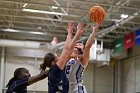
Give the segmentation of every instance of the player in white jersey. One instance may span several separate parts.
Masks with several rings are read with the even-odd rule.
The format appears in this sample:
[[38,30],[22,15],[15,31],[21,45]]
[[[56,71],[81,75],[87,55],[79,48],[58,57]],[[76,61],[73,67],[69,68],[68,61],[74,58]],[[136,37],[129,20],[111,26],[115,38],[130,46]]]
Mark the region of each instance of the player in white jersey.
[[85,45],[81,43],[77,43],[73,51],[73,54],[74,58],[70,59],[66,66],[65,71],[65,73],[67,77],[69,80],[69,93],[87,93],[85,86],[83,84],[83,73],[85,69],[88,64],[89,59],[90,49],[94,41],[94,37],[96,36],[97,29],[99,28],[100,24],[101,23],[97,23],[97,24],[94,28],[93,26],[93,31],[90,35]]

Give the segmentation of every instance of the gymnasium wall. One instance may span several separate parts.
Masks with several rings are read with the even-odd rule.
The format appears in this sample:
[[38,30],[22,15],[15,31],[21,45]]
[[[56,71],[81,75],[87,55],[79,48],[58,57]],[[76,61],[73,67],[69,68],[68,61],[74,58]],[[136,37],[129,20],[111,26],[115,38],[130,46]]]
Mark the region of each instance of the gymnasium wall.
[[[0,49],[0,73],[1,71],[1,47]],[[0,77],[1,77],[1,76],[0,75]]]
[[90,63],[85,71],[84,76],[84,83],[88,92],[86,93],[112,93],[113,91],[113,72],[112,67],[96,67],[98,66],[94,63]]
[[[6,64],[5,71],[5,76],[4,74],[5,79],[3,83],[4,83],[4,86],[6,86],[6,85],[10,79],[10,77],[11,79],[16,68],[21,67],[27,68],[31,74],[31,76],[32,76],[36,75],[40,73],[39,66],[43,61],[43,58],[46,52],[45,50],[38,50],[30,49],[14,48],[7,48],[6,51],[6,61],[5,59]],[[46,93],[46,92],[48,88],[47,78],[34,84],[29,86],[28,89],[29,93]],[[3,88],[6,89],[6,87]]]
[[122,74],[123,72],[122,77],[123,78],[121,78],[123,82],[122,82],[121,86],[123,87],[122,93],[139,93],[140,91],[140,46],[135,46],[134,48],[133,46],[132,52],[130,58],[127,59],[122,61],[121,63],[122,67]]
[[[44,56],[47,51],[45,50],[36,50],[30,49],[12,48],[7,48],[6,51],[6,66],[5,73],[4,78],[5,76],[4,86],[6,86],[6,85],[11,77],[12,77],[15,69],[19,67],[24,67],[28,69],[30,71],[31,75],[35,75],[39,73],[39,64],[42,63],[43,59]],[[108,67],[103,67],[101,68],[97,67],[95,63],[89,63],[89,64],[86,70],[85,69],[84,78],[84,83],[88,92],[89,93],[112,93],[113,85],[113,78],[112,68]],[[28,89],[29,93],[46,93],[48,85],[47,82],[47,78],[34,84],[28,87]]]
[[1,83],[1,47],[0,49],[0,85]]

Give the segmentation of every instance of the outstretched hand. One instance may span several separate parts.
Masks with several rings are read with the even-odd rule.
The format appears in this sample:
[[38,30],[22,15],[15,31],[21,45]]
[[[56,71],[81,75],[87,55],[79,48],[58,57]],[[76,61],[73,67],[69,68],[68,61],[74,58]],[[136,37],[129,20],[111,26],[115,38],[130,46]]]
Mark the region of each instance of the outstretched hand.
[[99,22],[95,24],[97,25],[95,26],[93,26],[93,31],[97,31],[97,29],[101,26],[101,22]]
[[71,20],[69,23],[68,21],[68,28],[67,29],[68,33],[72,33],[74,28],[74,24]]
[[77,28],[77,34],[80,35],[83,33],[83,23],[78,23]]

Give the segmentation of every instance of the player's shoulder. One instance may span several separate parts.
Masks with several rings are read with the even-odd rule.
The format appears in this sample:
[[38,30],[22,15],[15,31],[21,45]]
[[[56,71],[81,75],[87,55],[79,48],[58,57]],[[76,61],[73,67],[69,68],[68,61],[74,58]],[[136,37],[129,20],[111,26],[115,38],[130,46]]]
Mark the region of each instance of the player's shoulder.
[[72,58],[72,59],[69,60],[68,64],[75,64],[76,62],[76,60]]

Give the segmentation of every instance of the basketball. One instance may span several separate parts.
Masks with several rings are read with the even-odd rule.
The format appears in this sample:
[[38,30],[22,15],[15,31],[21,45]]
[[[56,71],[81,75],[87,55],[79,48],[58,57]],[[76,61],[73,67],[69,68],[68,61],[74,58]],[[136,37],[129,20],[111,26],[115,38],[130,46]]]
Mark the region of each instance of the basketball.
[[105,16],[105,10],[100,6],[94,6],[92,7],[91,7],[88,14],[89,14],[90,21],[95,22],[102,22],[104,20]]

